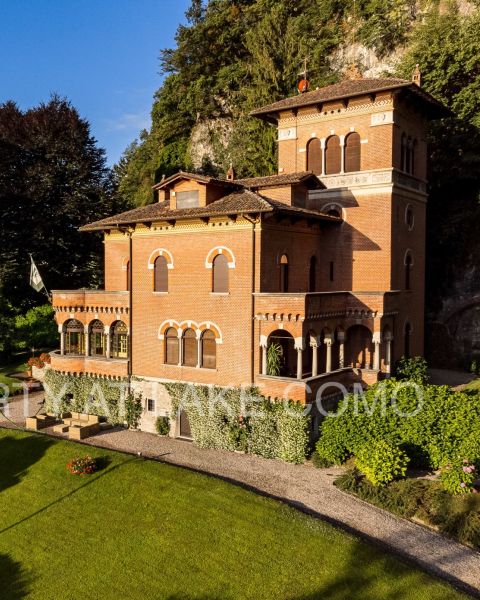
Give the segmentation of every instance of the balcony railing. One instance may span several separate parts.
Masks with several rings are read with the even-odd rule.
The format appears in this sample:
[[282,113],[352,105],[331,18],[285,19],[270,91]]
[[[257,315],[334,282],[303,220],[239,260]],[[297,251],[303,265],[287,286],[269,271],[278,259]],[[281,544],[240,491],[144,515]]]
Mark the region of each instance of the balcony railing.
[[382,292],[355,292],[340,291],[336,292],[300,293],[255,293],[256,319],[270,319],[275,315],[284,318],[288,314],[290,320],[320,319],[335,316],[374,316],[378,313],[386,314],[397,310],[398,292],[394,291]]
[[50,352],[51,361],[50,367],[57,371],[75,373],[80,374],[80,373],[113,377],[126,377],[128,374],[128,359],[124,358],[108,358],[104,356],[87,356],[80,354],[61,354],[60,350]]
[[71,313],[80,312],[92,312],[96,313],[103,312],[114,312],[122,314],[127,314],[129,310],[129,291],[120,291],[80,289],[81,290],[52,290],[52,302],[54,309],[58,312],[67,312]]

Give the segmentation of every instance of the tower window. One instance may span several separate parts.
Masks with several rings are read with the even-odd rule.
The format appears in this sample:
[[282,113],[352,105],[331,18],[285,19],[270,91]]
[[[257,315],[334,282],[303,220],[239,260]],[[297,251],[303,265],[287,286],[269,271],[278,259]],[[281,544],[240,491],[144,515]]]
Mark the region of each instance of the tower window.
[[310,257],[309,274],[309,292],[315,292],[316,290],[316,278],[317,260],[315,256]]
[[285,254],[281,256],[280,263],[280,292],[288,292],[289,284],[289,269],[288,258]]
[[405,290],[410,290],[411,288],[411,271],[413,263],[412,255],[408,252],[405,258]]
[[360,136],[357,132],[352,132],[346,137],[345,142],[345,172],[352,172],[360,170],[360,163],[361,151]]
[[332,260],[329,265],[329,276],[330,282],[333,282],[334,280],[334,263]]
[[307,147],[307,169],[313,172],[314,174],[319,175],[322,173],[322,151],[320,141],[318,138],[313,138],[308,142]]
[[325,170],[326,174],[333,174],[340,173],[341,167],[341,151],[340,140],[338,136],[334,135],[327,139],[326,143],[325,156]]

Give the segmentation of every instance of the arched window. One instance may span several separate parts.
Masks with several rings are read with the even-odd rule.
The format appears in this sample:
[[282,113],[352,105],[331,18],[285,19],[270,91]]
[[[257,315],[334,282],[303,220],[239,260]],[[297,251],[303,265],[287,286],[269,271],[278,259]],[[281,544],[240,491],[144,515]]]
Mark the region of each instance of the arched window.
[[207,368],[216,369],[216,344],[215,337],[214,333],[210,330],[206,330],[203,334],[201,340],[202,358],[201,365],[203,368]]
[[411,162],[412,146],[412,142],[411,137],[408,137],[406,144],[405,163],[405,170],[407,173],[411,173]]
[[167,259],[163,256],[158,256],[154,262],[154,292],[168,292],[168,266]]
[[308,285],[309,292],[315,292],[316,290],[316,276],[317,264],[317,260],[315,256],[310,257],[309,272],[309,287]]
[[407,170],[406,161],[406,156],[407,144],[406,135],[403,133],[401,137],[401,167],[400,167],[402,171],[406,171]]
[[417,140],[413,140],[411,148],[411,159],[410,172],[413,176],[415,173],[415,159],[417,147]]
[[218,254],[214,259],[212,265],[212,291],[215,293],[229,293],[229,270],[228,261],[227,257],[223,254]]
[[312,171],[314,174],[319,175],[322,173],[322,152],[320,140],[317,138],[313,138],[308,142],[306,150],[307,150],[307,170]]
[[164,360],[165,364],[173,364],[178,365],[179,361],[179,343],[178,332],[174,327],[170,327],[165,334],[165,358]]
[[334,274],[335,276],[334,269],[334,262],[332,261],[330,261],[329,270],[329,276],[330,282],[333,282],[334,280]]
[[405,258],[405,289],[410,291],[411,287],[411,271],[413,263],[412,255],[408,252]]
[[405,344],[404,353],[405,357],[408,358],[410,357],[410,352],[411,330],[411,326],[409,322],[408,321],[405,325],[404,336],[404,340]]
[[280,263],[280,292],[288,292],[289,285],[288,268],[289,267],[288,262],[288,258],[285,254],[281,256]]
[[183,365],[187,366],[196,367],[198,362],[197,341],[195,331],[190,328],[185,330],[182,340],[183,342]]
[[360,165],[361,149],[360,136],[357,132],[353,132],[346,136],[345,143],[345,166],[344,168],[345,172],[349,172],[360,171]]
[[66,322],[64,332],[65,330],[65,354],[79,355],[84,353],[84,327],[82,323],[74,319],[72,319]]
[[126,277],[125,290],[128,291],[129,291],[130,287],[130,261],[127,261],[126,264]]
[[112,327],[112,357],[117,358],[128,358],[128,330],[126,324],[122,321],[116,321]]
[[105,331],[104,326],[102,322],[98,320],[93,320],[90,326],[89,335],[89,347],[91,356],[105,356]]
[[340,173],[341,167],[341,153],[340,140],[338,136],[334,135],[327,139],[326,143],[325,156],[325,174],[333,174]]

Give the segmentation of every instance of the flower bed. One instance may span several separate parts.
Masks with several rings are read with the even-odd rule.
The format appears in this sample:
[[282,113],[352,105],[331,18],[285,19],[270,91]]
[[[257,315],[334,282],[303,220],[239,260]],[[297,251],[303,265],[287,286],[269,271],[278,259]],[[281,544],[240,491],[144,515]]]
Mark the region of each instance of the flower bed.
[[72,475],[78,475],[82,476],[94,473],[98,469],[97,460],[89,455],[84,457],[74,458],[67,464],[67,468]]

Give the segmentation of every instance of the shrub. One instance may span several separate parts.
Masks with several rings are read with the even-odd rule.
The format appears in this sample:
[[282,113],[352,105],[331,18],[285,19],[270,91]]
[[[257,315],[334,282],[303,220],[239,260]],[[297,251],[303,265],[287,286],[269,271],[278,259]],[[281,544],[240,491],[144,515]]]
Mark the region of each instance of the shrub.
[[444,488],[449,492],[453,494],[462,494],[476,492],[476,488],[473,485],[478,476],[475,465],[465,458],[463,461],[458,461],[445,465],[441,470],[440,479]]
[[276,343],[271,343],[268,348],[267,353],[267,374],[271,376],[278,376],[280,372],[282,364],[282,349],[280,345]]
[[142,394],[136,394],[128,393],[125,403],[125,420],[129,428],[135,429],[138,427],[143,409],[142,402]]
[[94,473],[97,469],[98,465],[96,459],[90,456],[84,456],[86,457],[74,458],[67,464],[67,468],[72,475],[78,475],[82,476]]
[[168,435],[170,430],[170,421],[168,417],[166,416],[158,416],[156,420],[155,425],[156,430],[159,435],[164,436]]
[[322,456],[315,450],[312,455],[311,458],[312,463],[315,467],[320,468],[327,468],[333,465],[332,461],[328,460],[328,459]]
[[356,455],[363,446],[382,440],[402,448],[416,466],[435,469],[459,459],[467,457],[476,464],[480,459],[480,440],[476,432],[480,431],[480,395],[451,391],[447,386],[420,385],[406,381],[400,383],[393,378],[373,385],[361,395],[351,394],[340,402],[336,413],[332,413],[323,420],[316,449],[319,456],[336,464],[342,464],[349,456]]
[[356,457],[355,463],[358,469],[363,472],[369,481],[376,486],[385,484],[405,475],[407,466],[409,459],[405,452],[398,447],[383,440],[378,440],[372,445],[367,445],[360,449]]
[[427,384],[429,379],[427,370],[428,366],[426,360],[422,357],[419,356],[411,358],[402,357],[396,364],[396,379],[413,381],[419,384],[423,385]]

